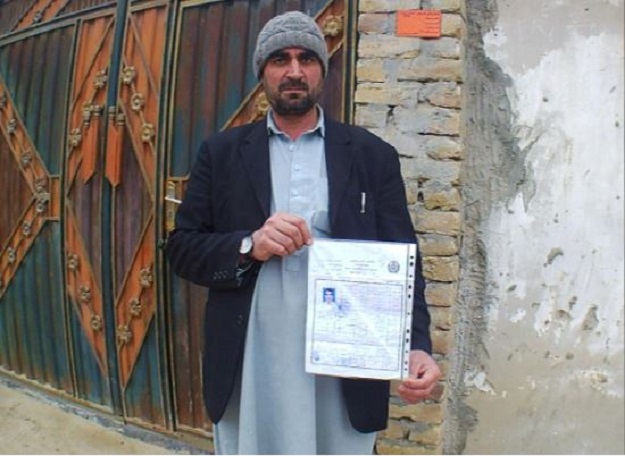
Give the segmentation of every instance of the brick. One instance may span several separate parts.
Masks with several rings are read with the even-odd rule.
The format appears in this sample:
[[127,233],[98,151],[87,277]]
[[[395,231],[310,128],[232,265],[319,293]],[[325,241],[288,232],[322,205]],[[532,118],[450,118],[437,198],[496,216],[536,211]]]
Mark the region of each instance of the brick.
[[385,82],[386,78],[386,71],[384,67],[384,59],[360,59],[357,64],[356,75],[358,82]]
[[455,14],[442,14],[441,32],[442,36],[449,36],[453,37],[460,38],[464,35],[465,25],[463,18],[459,15]]
[[445,359],[437,359],[437,363],[442,373],[442,379],[446,379],[448,375],[449,371],[449,362]]
[[418,183],[413,181],[405,181],[405,185],[406,195],[408,206],[411,206],[416,204],[418,200],[418,196],[420,191]]
[[[422,135],[409,132],[402,132],[389,128],[380,136],[386,141],[393,145],[396,149],[400,157],[418,158],[422,162],[428,159],[427,158],[424,147],[425,141]],[[388,117],[392,116],[391,112]]]
[[426,154],[431,158],[437,160],[460,159],[464,159],[464,152],[459,138],[454,138],[438,136],[427,136],[424,145]]
[[376,454],[398,454],[419,455],[440,454],[439,450],[435,448],[429,448],[416,445],[404,444],[395,444],[384,442],[376,442]]
[[462,93],[460,88],[456,82],[443,82],[441,83],[429,83],[424,85],[419,93],[419,101],[427,101],[432,105],[437,107],[454,108],[459,109],[462,104]]
[[359,59],[378,58],[384,58],[415,59],[421,54],[422,41],[417,38],[411,37],[399,37],[392,35],[361,35],[358,45],[358,55]]
[[401,61],[398,70],[398,81],[404,81],[406,80],[424,82],[435,81],[450,81],[461,82],[463,79],[463,69],[462,62],[458,60],[444,59],[437,59],[429,57],[423,57],[411,60]]
[[441,354],[446,355],[450,353],[452,349],[453,345],[453,332],[449,331],[445,331],[435,329],[431,330],[432,346],[433,353]]
[[423,192],[423,199],[424,207],[429,210],[458,211],[460,203],[460,194],[458,189],[447,184],[442,184],[436,181],[429,181],[424,185]]
[[386,429],[378,433],[378,438],[389,439],[403,439],[408,435],[408,430],[403,427],[400,421],[395,420],[389,420]]
[[365,105],[356,105],[355,118],[355,124],[366,128],[385,127],[389,108],[387,105],[371,104]]
[[[417,106],[417,110],[400,107],[395,108],[390,124],[395,125],[400,132],[415,132],[421,134],[450,135],[459,135],[460,131],[460,111],[451,109],[428,106]],[[356,94],[357,97],[355,101],[358,102],[358,88]]]
[[421,181],[436,180],[442,183],[447,183],[456,186],[459,182],[461,167],[460,162],[442,161],[438,161],[427,158],[424,159],[418,156],[411,159],[400,157],[400,161],[402,173],[405,178],[417,180]]
[[451,307],[455,304],[457,299],[458,287],[456,283],[434,283],[428,282],[426,285],[425,295],[426,301],[430,306],[439,306],[445,308]]
[[405,418],[409,419],[415,422],[420,422],[432,424],[438,424],[442,423],[442,416],[443,418],[442,407],[440,404],[430,404],[421,402],[416,404],[407,405],[389,404],[389,416],[396,419]]
[[426,279],[442,282],[454,282],[458,280],[459,276],[459,260],[457,256],[450,257],[423,257],[423,273]]
[[405,177],[417,180],[437,180],[443,183],[448,183],[453,185],[457,185],[460,178],[460,162],[444,162],[428,159],[424,159],[417,157],[409,159],[400,156],[401,167]]
[[418,239],[420,251],[423,256],[447,256],[456,255],[459,251],[459,243],[457,237],[444,235],[432,234],[426,234],[422,235],[419,235]]
[[461,12],[461,0],[423,0],[421,3],[421,7],[425,9],[439,9],[445,12]]
[[417,215],[417,219],[415,225],[416,231],[422,233],[431,233],[445,235],[456,235],[460,234],[461,222],[461,217],[459,213],[455,212],[425,211],[420,211]]
[[401,382],[400,380],[392,380],[390,386],[390,392],[391,396],[399,397],[398,396],[397,389]]
[[444,37],[434,40],[424,40],[420,49],[422,53],[423,57],[429,58],[446,59],[460,59],[462,56],[462,46],[460,40],[452,37]]
[[360,13],[383,12],[392,12],[403,9],[419,9],[421,2],[420,0],[360,0],[358,3],[358,9]]
[[451,188],[447,191],[432,192],[424,191],[424,207],[429,210],[435,210],[437,209],[447,211],[457,211],[459,207],[460,199],[458,190],[455,188]]
[[431,318],[431,328],[444,331],[448,331],[451,330],[453,322],[453,313],[449,307],[430,307],[429,310]]
[[430,426],[424,429],[419,429],[411,430],[408,437],[408,440],[416,443],[422,445],[434,447],[440,445],[442,436],[441,426],[435,425],[434,426]]
[[414,82],[400,84],[394,83],[394,84],[374,82],[358,82],[355,95],[355,103],[383,103],[392,106],[399,106],[412,108],[412,110],[417,107],[419,100],[419,93],[422,87],[422,84]]
[[364,83],[357,86],[354,98],[355,103],[371,103],[393,105],[399,105],[401,98],[401,89],[395,86],[386,84],[370,83]]
[[398,83],[398,87],[400,90],[400,105],[404,108],[416,109],[419,104],[419,94],[423,87],[423,84],[411,81],[408,82]]
[[373,14],[365,13],[358,16],[358,32],[366,34],[386,34],[394,32],[394,23],[392,15],[384,14]]

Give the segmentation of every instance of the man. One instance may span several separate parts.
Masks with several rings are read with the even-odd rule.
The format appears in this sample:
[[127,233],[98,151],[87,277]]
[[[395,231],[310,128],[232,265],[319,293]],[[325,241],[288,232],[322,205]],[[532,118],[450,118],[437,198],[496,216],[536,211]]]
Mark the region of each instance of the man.
[[[416,242],[409,215],[396,151],[389,145],[363,129],[328,120],[318,104],[329,59],[323,34],[313,19],[300,12],[288,12],[269,21],[260,32],[254,55],[255,71],[272,106],[266,120],[215,134],[202,144],[166,252],[177,275],[209,288],[205,320],[205,344],[203,356],[203,386],[208,415],[215,424],[215,452],[235,454],[363,454],[372,452],[377,430],[385,429],[388,416],[389,381],[345,379],[307,374],[304,368],[307,250],[316,237]],[[442,374],[430,355],[429,316],[423,295],[424,287],[419,257],[416,282],[410,366],[412,377],[399,385],[398,392],[409,403],[427,398]]]

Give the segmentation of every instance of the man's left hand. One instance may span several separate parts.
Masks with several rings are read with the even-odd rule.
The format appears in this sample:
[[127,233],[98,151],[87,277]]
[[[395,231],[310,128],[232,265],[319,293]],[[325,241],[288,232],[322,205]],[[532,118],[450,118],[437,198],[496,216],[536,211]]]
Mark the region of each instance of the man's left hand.
[[410,377],[402,382],[398,388],[397,391],[401,398],[407,403],[412,404],[424,399],[430,398],[433,391],[442,375],[438,366],[432,357],[424,351],[420,350],[413,350],[410,354],[410,361],[409,365]]

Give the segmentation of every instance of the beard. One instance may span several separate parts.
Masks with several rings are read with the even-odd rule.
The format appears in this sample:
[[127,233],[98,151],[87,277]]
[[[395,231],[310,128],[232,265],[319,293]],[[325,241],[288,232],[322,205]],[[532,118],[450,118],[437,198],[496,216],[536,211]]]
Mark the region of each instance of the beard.
[[[321,96],[322,88],[322,83],[311,89],[307,83],[288,81],[279,85],[276,91],[269,88],[265,88],[267,98],[273,109],[277,114],[285,116],[295,116],[302,115],[310,111],[316,104]],[[293,89],[305,91],[305,94],[285,93],[284,92]]]

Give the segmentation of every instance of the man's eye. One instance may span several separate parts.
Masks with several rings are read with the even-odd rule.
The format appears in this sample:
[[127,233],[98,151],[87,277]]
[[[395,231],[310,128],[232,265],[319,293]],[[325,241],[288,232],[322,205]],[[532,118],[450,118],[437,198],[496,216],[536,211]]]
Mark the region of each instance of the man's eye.
[[272,63],[276,65],[283,65],[285,61],[285,59],[281,57],[276,57],[272,59]]

